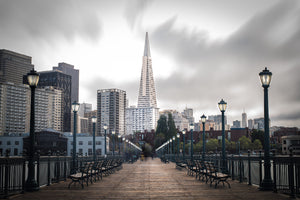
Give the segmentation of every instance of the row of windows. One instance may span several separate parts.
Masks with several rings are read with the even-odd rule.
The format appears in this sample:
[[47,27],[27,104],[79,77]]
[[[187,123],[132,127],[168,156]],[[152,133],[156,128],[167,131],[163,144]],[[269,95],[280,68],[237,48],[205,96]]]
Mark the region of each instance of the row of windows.
[[[11,141],[7,141],[6,143],[7,145],[11,145]],[[15,141],[15,145],[19,145],[20,144],[19,141]],[[2,145],[2,141],[0,141],[0,145]]]
[[[101,145],[101,141],[95,141],[96,146],[97,145]],[[83,141],[79,141],[78,144],[79,145],[83,145]],[[88,141],[88,145],[92,145],[92,141]],[[71,141],[70,144],[73,145],[73,141]]]

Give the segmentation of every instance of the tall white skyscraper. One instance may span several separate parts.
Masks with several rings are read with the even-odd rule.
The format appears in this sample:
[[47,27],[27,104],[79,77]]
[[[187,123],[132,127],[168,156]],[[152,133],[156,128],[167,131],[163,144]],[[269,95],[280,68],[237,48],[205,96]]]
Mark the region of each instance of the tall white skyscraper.
[[247,115],[244,111],[242,114],[242,128],[248,127],[247,126]]
[[157,108],[156,94],[154,82],[152,67],[152,62],[149,42],[148,33],[146,33],[145,44],[142,69],[141,75],[139,92],[138,101],[138,107],[150,107]]
[[146,33],[143,60],[141,76],[140,83],[138,99],[138,107],[131,107],[126,109],[126,134],[132,134],[137,131],[145,131],[143,130],[151,131],[152,129],[156,130],[157,121],[159,117],[159,108],[157,108],[157,104],[155,87],[152,68],[152,62],[149,42],[148,33]]

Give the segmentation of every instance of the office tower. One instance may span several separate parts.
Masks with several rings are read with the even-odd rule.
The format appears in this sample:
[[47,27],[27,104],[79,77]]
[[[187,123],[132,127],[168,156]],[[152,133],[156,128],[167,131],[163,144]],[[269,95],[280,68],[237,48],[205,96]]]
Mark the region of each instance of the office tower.
[[247,126],[247,115],[244,111],[242,114],[242,128],[248,127]]
[[166,110],[159,112],[160,115],[164,115],[168,120],[168,114],[171,113],[174,121],[175,125],[176,128],[181,131],[181,130],[186,129],[188,130],[189,124],[189,120],[181,113],[175,110]]
[[115,131],[116,134],[120,134],[121,135],[125,134],[125,118],[126,96],[126,92],[122,90],[118,89],[102,89],[97,91],[97,135],[104,135],[104,126],[107,126],[107,134],[111,134],[112,131]]
[[[88,132],[91,136],[93,133],[93,127],[92,118],[93,116],[97,117],[97,110],[93,110],[95,111],[86,112],[84,115],[85,118],[88,118]],[[96,125],[95,130],[96,128],[95,133],[97,133],[97,126]]]
[[[16,85],[12,83],[0,83],[0,135],[16,135],[25,133],[29,132],[30,102],[30,89],[28,85]],[[35,94],[35,130],[40,131],[47,128],[52,128],[58,131],[61,131],[61,116],[57,115],[61,113],[59,105],[60,100],[62,95],[60,90],[56,90],[52,88],[37,88]]]
[[183,112],[182,113],[184,117],[188,119],[189,123],[190,124],[194,123],[193,110],[192,108],[185,108]]
[[82,117],[85,117],[85,113],[91,112],[92,110],[92,104],[86,103],[81,103],[79,108],[78,115]]
[[241,128],[241,121],[237,120],[236,120],[234,121],[233,122],[233,127],[231,128]]
[[54,71],[58,70],[65,74],[70,75],[72,77],[71,94],[71,103],[75,102],[74,101],[78,102],[79,96],[79,70],[74,68],[74,66],[66,63],[60,63],[59,62],[58,67],[53,67],[53,71]]
[[10,82],[19,85],[19,84],[23,84],[23,76],[27,74],[34,67],[31,62],[31,57],[14,52],[8,50],[2,49],[0,51],[0,83]]
[[254,120],[253,119],[249,119],[248,122],[248,127],[249,129],[253,129],[254,125]]
[[157,104],[155,87],[152,68],[152,61],[149,42],[148,33],[146,33],[143,60],[138,98],[138,104],[137,108],[135,107],[131,107],[126,109],[126,134],[132,134],[137,131],[143,131],[147,130],[148,131],[155,130],[157,122],[159,115],[159,108],[157,108]]
[[146,33],[145,43],[143,59],[142,70],[141,75],[139,92],[138,101],[138,107],[150,107],[157,108],[156,95],[152,67],[152,61],[149,42],[148,33]]
[[58,71],[45,71],[43,72],[39,72],[40,76],[38,87],[53,86],[53,87],[62,91],[63,97],[61,105],[62,112],[63,126],[62,131],[65,132],[70,132],[71,130],[71,90],[72,78],[71,76]]
[[14,134],[18,135],[29,131],[30,109],[30,91],[28,86],[24,85],[16,85],[12,83],[0,83],[0,135],[5,135]]

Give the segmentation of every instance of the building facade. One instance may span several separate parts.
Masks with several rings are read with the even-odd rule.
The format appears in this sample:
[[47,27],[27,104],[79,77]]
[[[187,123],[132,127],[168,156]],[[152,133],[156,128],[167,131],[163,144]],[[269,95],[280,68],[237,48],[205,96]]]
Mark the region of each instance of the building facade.
[[183,118],[184,116],[187,120],[188,118],[189,124],[193,124],[195,120],[194,121],[193,113],[193,109],[191,108],[185,108],[183,112],[182,111]]
[[244,111],[242,114],[242,128],[244,128],[248,127],[247,124],[247,115]]
[[105,131],[104,130],[104,126],[108,126],[107,133],[107,134],[111,134],[112,131],[115,131],[117,135],[118,134],[122,135],[125,134],[125,118],[126,96],[126,92],[122,90],[118,89],[102,89],[97,91],[97,135],[104,135]]
[[10,82],[19,85],[19,84],[23,84],[23,76],[30,72],[30,70],[34,67],[31,62],[31,57],[14,52],[8,50],[2,49],[0,51],[0,83]]
[[71,94],[71,102],[73,103],[74,101],[78,102],[79,100],[79,70],[74,68],[74,66],[63,62],[62,63],[58,63],[58,67],[53,67],[53,71],[60,71],[65,74],[70,75],[72,77]]
[[154,119],[158,119],[159,113],[159,109],[157,108],[149,107],[141,108],[131,107],[126,109],[125,119],[126,123],[126,134],[133,134],[137,132],[141,132],[155,130],[156,128],[157,121]]
[[58,71],[47,71],[43,72],[39,72],[40,74],[40,79],[38,85],[38,87],[52,86],[57,89],[61,90],[63,95],[62,100],[61,106],[63,123],[63,129],[62,127],[63,132],[70,132],[71,130],[71,92],[72,78],[71,76]]

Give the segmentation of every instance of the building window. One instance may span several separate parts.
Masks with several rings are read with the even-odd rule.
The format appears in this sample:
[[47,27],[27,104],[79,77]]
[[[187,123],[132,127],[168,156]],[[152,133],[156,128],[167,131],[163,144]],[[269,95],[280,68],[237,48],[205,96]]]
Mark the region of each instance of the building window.
[[79,141],[79,145],[83,145],[83,141]]
[[11,145],[11,141],[7,141],[7,145]]
[[102,150],[101,149],[97,149],[96,151],[96,155],[102,155]]
[[18,154],[18,149],[16,148],[14,148],[14,156],[17,156]]
[[96,141],[96,145],[101,145],[101,141]]
[[19,141],[15,141],[15,145],[19,145]]
[[88,145],[92,145],[92,141],[88,141]]
[[283,140],[283,144],[286,144],[286,140]]
[[88,149],[88,155],[92,155],[92,149]]
[[73,141],[71,141],[70,144],[73,145]]
[[79,155],[82,155],[83,153],[83,149],[79,149]]
[[2,145],[2,141],[0,141],[0,145]]

